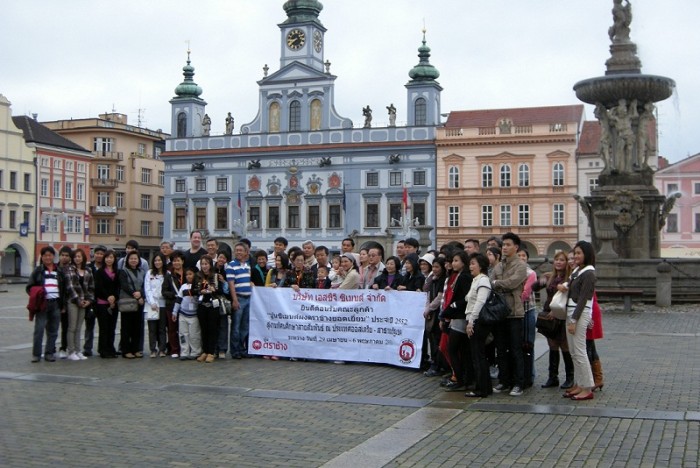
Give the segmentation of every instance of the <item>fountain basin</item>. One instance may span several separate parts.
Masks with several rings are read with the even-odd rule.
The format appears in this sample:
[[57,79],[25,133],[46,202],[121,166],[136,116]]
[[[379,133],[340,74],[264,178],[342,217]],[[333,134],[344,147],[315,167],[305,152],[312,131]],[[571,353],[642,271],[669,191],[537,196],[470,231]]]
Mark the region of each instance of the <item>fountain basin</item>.
[[620,99],[625,99],[629,102],[635,99],[641,103],[662,101],[671,96],[676,85],[674,80],[663,76],[639,74],[620,74],[591,78],[577,82],[573,88],[578,99],[589,104],[601,103],[608,108],[618,104]]

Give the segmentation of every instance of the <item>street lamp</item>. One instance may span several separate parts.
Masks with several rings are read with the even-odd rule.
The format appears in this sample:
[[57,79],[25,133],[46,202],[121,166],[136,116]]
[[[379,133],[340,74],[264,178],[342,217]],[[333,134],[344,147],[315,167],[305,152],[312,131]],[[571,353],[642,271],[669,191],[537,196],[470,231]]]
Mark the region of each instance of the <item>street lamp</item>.
[[410,233],[411,228],[421,225],[418,218],[411,219],[407,216],[403,216],[398,219],[394,218],[391,218],[391,226],[396,227],[402,227],[402,233],[404,237],[408,237]]

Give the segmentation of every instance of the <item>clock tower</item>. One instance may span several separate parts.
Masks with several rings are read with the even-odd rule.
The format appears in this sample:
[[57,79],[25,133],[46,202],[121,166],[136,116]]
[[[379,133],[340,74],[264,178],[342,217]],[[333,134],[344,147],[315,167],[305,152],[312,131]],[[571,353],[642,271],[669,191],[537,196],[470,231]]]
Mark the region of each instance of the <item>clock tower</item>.
[[281,48],[280,69],[296,61],[311,67],[316,70],[323,72],[324,68],[324,36],[326,29],[317,18],[324,6],[317,0],[289,0],[283,6],[288,17],[286,21],[278,25],[281,30]]

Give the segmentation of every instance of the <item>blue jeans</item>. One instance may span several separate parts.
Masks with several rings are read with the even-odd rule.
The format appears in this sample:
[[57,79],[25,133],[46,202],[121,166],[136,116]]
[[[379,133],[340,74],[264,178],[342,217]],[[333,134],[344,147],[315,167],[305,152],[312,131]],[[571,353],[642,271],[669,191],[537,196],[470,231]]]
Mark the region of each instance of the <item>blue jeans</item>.
[[55,344],[57,339],[61,315],[60,306],[58,301],[48,301],[46,304],[46,310],[36,314],[34,320],[35,322],[33,340],[33,356],[40,357],[42,353],[41,351],[44,332],[47,336],[47,339],[45,351],[45,355],[50,355],[55,353]]
[[242,355],[246,353],[246,344],[249,332],[250,297],[238,296],[239,308],[233,312],[230,325],[230,346],[229,348],[231,356]]

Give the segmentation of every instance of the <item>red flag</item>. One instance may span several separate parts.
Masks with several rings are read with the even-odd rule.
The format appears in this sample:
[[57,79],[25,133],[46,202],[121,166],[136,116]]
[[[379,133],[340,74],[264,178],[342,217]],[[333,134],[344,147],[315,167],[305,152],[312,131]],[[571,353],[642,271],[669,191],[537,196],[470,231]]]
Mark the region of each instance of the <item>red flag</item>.
[[404,212],[405,214],[408,210],[408,195],[407,188],[408,187],[404,186],[403,193],[402,201],[403,201]]

